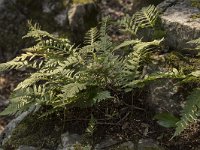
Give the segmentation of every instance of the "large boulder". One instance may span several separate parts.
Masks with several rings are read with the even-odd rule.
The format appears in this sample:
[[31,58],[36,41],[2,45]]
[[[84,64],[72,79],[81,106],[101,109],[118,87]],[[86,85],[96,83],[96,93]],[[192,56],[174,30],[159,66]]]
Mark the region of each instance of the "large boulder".
[[161,17],[162,25],[166,32],[166,43],[170,48],[175,49],[183,49],[187,46],[189,45],[185,44],[189,41],[200,37],[200,17],[198,17],[198,14],[200,14],[200,9],[193,6],[189,0],[165,0],[164,2],[158,5],[158,7],[162,13]]

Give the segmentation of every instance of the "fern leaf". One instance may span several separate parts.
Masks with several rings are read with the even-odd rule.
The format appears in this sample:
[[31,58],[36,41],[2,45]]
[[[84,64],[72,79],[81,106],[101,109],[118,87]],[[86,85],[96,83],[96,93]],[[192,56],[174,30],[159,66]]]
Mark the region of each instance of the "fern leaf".
[[193,72],[190,74],[195,77],[200,77],[200,70],[197,70]]
[[[188,42],[188,44],[191,44],[196,45],[195,51],[196,50],[200,50],[200,38],[193,40]],[[199,53],[200,55],[200,52]]]
[[71,84],[66,84],[68,85],[63,86],[62,90],[63,94],[61,95],[63,98],[64,99],[72,98],[72,97],[76,96],[76,94],[85,89],[86,89],[86,84],[76,83],[69,83]]
[[93,103],[95,104],[107,99],[113,98],[110,93],[109,91],[100,91],[102,92],[98,92],[97,94],[93,99]]
[[180,121],[178,121],[176,125],[177,125],[176,130],[173,137],[178,135],[191,124],[195,122],[196,122],[196,121],[199,116],[200,110],[199,112],[200,106],[200,88],[195,88],[197,89],[194,89],[192,93],[187,97],[187,101],[181,115],[182,116]]
[[40,28],[38,24],[34,24],[34,26],[31,22],[31,21],[28,22],[29,32],[22,38],[31,38],[29,37],[36,39],[34,40],[39,41],[43,39],[41,38],[48,37],[54,39],[55,39],[55,37],[48,33],[48,32],[40,30]]
[[3,71],[14,69],[18,69],[21,68],[25,66],[25,64],[27,64],[27,62],[25,63],[23,62],[19,62],[12,61],[5,63],[1,63],[0,65],[0,69],[1,73]]
[[134,45],[140,43],[138,42],[142,42],[139,40],[128,40],[130,41],[125,41],[119,45],[114,48],[113,51],[117,50],[130,45]]
[[14,90],[15,91],[20,89],[24,89],[31,86],[32,85],[39,81],[43,80],[47,80],[47,78],[49,74],[39,73],[37,72],[33,74],[28,78],[23,81],[19,84],[17,86]]
[[124,26],[124,31],[130,32],[132,35],[136,35],[139,29],[142,28],[154,27],[154,26],[159,14],[157,8],[155,6],[151,5],[150,6],[142,8],[143,9],[139,11],[134,14],[133,15],[132,17],[128,16],[125,16],[121,21],[120,19],[119,23],[123,28]]
[[158,12],[155,6],[151,5],[150,6],[142,8],[142,10],[136,13],[135,16],[136,21],[142,29],[143,28],[150,27],[154,27],[155,23],[155,20],[156,22],[158,16]]
[[99,34],[97,33],[99,33],[97,29],[97,27],[93,28],[92,28],[86,33],[85,40],[85,44],[89,45],[93,45],[98,38],[99,38]]
[[28,108],[26,107],[24,107],[30,103],[30,101],[31,97],[27,91],[27,88],[26,90],[22,90],[12,94],[11,96],[10,103],[6,109],[2,112],[1,111],[0,115],[13,115],[17,113],[19,111],[23,112],[24,111]]

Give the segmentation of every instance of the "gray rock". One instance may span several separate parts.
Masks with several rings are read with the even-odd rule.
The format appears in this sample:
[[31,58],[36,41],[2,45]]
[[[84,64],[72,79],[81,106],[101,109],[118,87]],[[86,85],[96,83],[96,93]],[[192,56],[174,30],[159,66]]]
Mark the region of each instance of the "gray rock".
[[28,0],[0,0],[0,62],[6,61],[13,58],[20,50],[31,45],[28,41],[21,39],[28,31],[27,26],[27,20],[31,20],[35,23],[39,23],[43,30],[45,30],[51,33],[55,32],[59,32],[60,34],[65,35],[69,32],[68,23],[67,11],[69,10],[69,0],[58,1],[56,0],[50,0],[52,1],[46,0],[42,1]]
[[132,13],[134,13],[139,10],[143,7],[146,7],[150,5],[157,5],[163,1],[164,0],[154,0],[148,1],[136,0],[132,0]]
[[108,137],[106,138],[99,143],[97,144],[96,145],[94,149],[96,150],[100,150],[107,149],[110,147],[114,146],[118,143],[120,142],[111,138]]
[[189,41],[200,37],[200,18],[195,18],[197,19],[192,18],[193,15],[198,14],[200,13],[200,9],[192,7],[188,0],[166,0],[158,6],[163,13],[161,16],[162,25],[166,32],[167,33],[166,38],[166,44],[172,48],[175,49],[183,49],[189,45],[185,43]]
[[18,146],[20,147],[16,150],[49,150],[47,149],[42,149],[31,146],[27,146],[21,145],[23,146]]
[[81,42],[83,39],[85,32],[91,28],[91,27],[96,26],[97,22],[98,8],[96,4],[92,3],[88,3],[84,4],[74,4],[71,8],[68,13],[68,18],[71,31],[73,35],[72,36],[72,41],[76,42]]
[[[182,104],[181,94],[177,94],[178,92],[179,87],[175,84],[178,83],[174,80],[169,78],[164,78],[166,79],[157,79],[157,80],[152,82],[148,85],[147,90],[148,91],[146,101],[149,105],[156,113],[166,112],[177,113],[175,114],[179,113],[179,110],[181,110]],[[159,59],[160,60],[159,63],[152,64],[148,64],[148,66],[145,66],[143,72],[145,72],[147,74],[153,74],[157,72],[163,72],[161,73],[169,72],[169,67],[168,69],[165,65],[165,61],[163,60],[161,61],[160,59],[164,59],[164,55],[160,55],[157,59]],[[174,70],[174,74],[176,71],[177,70]]]
[[133,142],[132,141],[128,141],[128,142],[123,143],[119,145],[116,149],[119,150],[117,149],[122,150],[134,150],[135,148],[135,146]]
[[17,9],[16,8],[14,4],[13,6],[14,1],[12,0],[9,1],[5,0],[1,0],[0,7],[0,49],[0,62],[9,59],[15,55],[22,46],[22,44],[17,43],[23,40],[21,40],[22,36],[27,32],[21,27],[26,25],[25,19],[26,21],[26,17]]
[[9,100],[4,97],[5,96],[0,95],[0,107],[2,107],[2,108],[8,105],[9,104]]
[[60,13],[56,15],[54,19],[55,19],[57,23],[61,26],[64,26],[65,23],[69,21],[68,20],[67,16],[68,18],[67,13],[68,10],[66,9],[60,12]]
[[150,107],[154,109],[157,113],[164,112],[178,113],[181,107],[181,101],[176,97],[177,91],[178,93],[178,88],[175,84],[177,83],[172,80],[173,79],[159,79],[159,80],[152,82],[149,86],[149,92],[147,100],[148,104],[149,102]]
[[165,150],[163,148],[159,146],[159,143],[152,139],[140,139],[138,143],[138,150]]
[[157,8],[158,8],[160,12],[165,12],[167,8],[168,8],[176,4],[177,2],[177,0],[166,0],[164,1],[157,6]]
[[61,143],[58,147],[57,150],[66,150],[66,149],[70,150],[74,150],[74,145],[80,143],[81,137],[80,135],[76,134],[71,134],[68,132],[67,132],[61,135]]

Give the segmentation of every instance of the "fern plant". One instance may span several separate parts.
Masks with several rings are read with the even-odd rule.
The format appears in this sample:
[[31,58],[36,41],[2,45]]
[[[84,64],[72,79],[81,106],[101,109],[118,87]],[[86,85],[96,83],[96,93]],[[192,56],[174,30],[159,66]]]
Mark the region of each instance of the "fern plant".
[[[8,115],[19,114],[31,107],[37,111],[40,107],[45,106],[51,108],[46,114],[52,113],[57,110],[68,109],[76,107],[91,107],[98,104],[103,101],[119,99],[115,93],[132,90],[133,88],[140,87],[151,81],[161,78],[176,76],[174,73],[161,73],[143,77],[141,72],[145,58],[151,53],[152,46],[159,46],[163,39],[149,42],[144,42],[138,39],[126,40],[124,42],[117,44],[112,42],[107,32],[108,22],[108,18],[106,18],[102,21],[100,29],[93,28],[87,32],[85,39],[84,46],[80,47],[77,47],[70,43],[68,39],[59,38],[44,31],[42,31],[38,25],[32,25],[29,21],[29,33],[23,38],[33,38],[36,44],[29,48],[24,49],[24,53],[12,60],[6,63],[0,64],[0,71],[4,71],[12,69],[29,68],[34,68],[37,72],[31,73],[29,77],[17,85],[11,96],[11,103],[0,115]],[[136,13],[128,22],[128,27],[126,22],[121,26],[126,26],[128,30],[132,31],[136,34],[138,28],[153,27],[155,23],[158,13],[154,6],[149,6]],[[117,55],[117,51],[127,50],[128,47],[128,50],[125,55]]]
[[[177,125],[176,130],[173,137],[178,135],[186,129],[189,125],[194,123],[197,122],[198,118],[200,115],[200,88],[196,87],[198,88],[193,89],[193,90],[189,96],[187,97],[187,101],[183,110],[181,114],[181,119],[177,122],[176,127]],[[197,67],[197,70],[194,71],[189,74],[184,78],[183,82],[188,82],[188,83],[192,82],[190,81],[199,83],[200,79],[200,71]],[[200,50],[200,37],[199,39],[193,40],[187,43],[191,44],[195,44],[196,46],[195,50]]]
[[153,28],[154,27],[156,22],[159,15],[159,13],[157,9],[154,5],[150,5],[150,6],[142,8],[142,9],[131,16],[127,15],[118,22],[119,23],[122,28],[123,26],[123,31],[130,33],[134,36],[136,36],[139,29],[143,28],[147,28],[149,27]]
[[[52,109],[63,109],[77,107],[90,107],[97,104],[102,101],[110,99],[111,100],[115,100],[115,96],[112,95],[113,89],[117,91],[122,91],[123,88],[132,88],[137,87],[137,83],[133,84],[133,81],[140,78],[140,73],[139,69],[150,46],[158,46],[162,40],[161,41],[143,42],[137,39],[123,42],[117,46],[110,39],[107,33],[107,18],[102,22],[101,29],[93,28],[87,34],[85,40],[85,46],[81,47],[75,47],[66,39],[58,38],[42,30],[36,25],[32,26],[29,22],[30,29],[29,33],[23,38],[34,38],[36,42],[34,46],[23,50],[25,53],[6,63],[0,64],[0,70],[3,71],[13,69],[19,69],[23,67],[30,67],[38,70],[34,73],[33,73],[26,79],[17,85],[11,97],[11,103],[0,115],[15,114],[19,114],[31,107],[33,107],[37,110],[42,106],[51,106]],[[124,47],[131,46],[129,53],[124,56],[116,55],[115,50],[123,50]],[[144,78],[139,80],[142,82],[149,79]]]

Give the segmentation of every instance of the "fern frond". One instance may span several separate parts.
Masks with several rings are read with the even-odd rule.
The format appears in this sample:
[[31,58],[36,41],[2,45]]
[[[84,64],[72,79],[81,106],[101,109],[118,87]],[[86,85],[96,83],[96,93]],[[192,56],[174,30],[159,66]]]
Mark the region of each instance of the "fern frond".
[[[163,79],[167,78],[174,79],[172,78],[177,79],[182,79],[186,76],[182,75],[179,71],[178,73],[177,70],[175,71],[161,72],[154,74],[147,75],[142,79],[137,79],[131,82],[130,82],[123,87],[133,88],[142,87],[143,87],[143,86],[148,84],[150,82],[154,81],[158,79]],[[175,70],[175,69],[176,68],[172,69]]]
[[0,72],[13,69],[18,69],[23,67],[26,66],[27,62],[19,62],[15,61],[11,61],[6,63],[1,63],[0,66]]
[[104,100],[106,100],[112,98],[113,98],[110,93],[109,91],[101,91],[100,93],[99,91],[93,99],[94,104],[98,103]]
[[114,48],[113,51],[120,49],[127,46],[128,46],[137,44],[142,41],[139,40],[138,39],[134,40],[131,40],[125,41],[119,45]]
[[142,28],[154,27],[156,21],[158,17],[159,13],[156,7],[152,5],[150,5],[150,6],[142,8],[143,9],[137,12],[131,17],[127,15],[119,21],[119,25],[123,27],[124,27],[124,31],[130,32],[132,35],[136,35],[139,29]]
[[86,33],[85,40],[85,44],[89,45],[93,45],[99,37],[99,33],[97,27],[95,27],[91,29]]
[[193,40],[188,42],[188,43],[195,44],[200,44],[200,38]]
[[10,102],[10,103],[6,109],[2,112],[1,111],[0,115],[13,115],[17,113],[18,111],[22,112],[27,110],[28,108],[25,106],[29,105],[30,107],[29,103],[31,102],[30,99],[31,101],[31,96],[28,94],[30,94],[27,89],[26,90],[22,90],[15,93],[15,92],[11,95]]
[[74,97],[75,95],[76,97],[76,94],[85,89],[86,89],[86,84],[76,83],[71,83],[69,84],[68,84],[64,86],[63,86],[62,90],[63,94],[60,95],[64,100],[70,98]]
[[197,70],[192,72],[189,74],[195,77],[199,77],[200,79],[200,70]]
[[34,26],[31,21],[28,21],[29,33],[28,31],[27,35],[26,35],[22,38],[33,38],[37,41],[41,41],[43,38],[48,37],[54,39],[56,39],[53,35],[48,33],[48,32],[40,30],[40,28],[38,24],[34,24]]
[[[200,38],[193,40],[188,42],[188,44],[192,44],[196,46],[195,49],[196,50],[200,50]],[[200,52],[199,53],[200,55]]]
[[23,81],[19,84],[17,86],[14,90],[15,91],[20,89],[24,89],[31,86],[32,85],[39,81],[46,80],[47,80],[47,78],[49,74],[46,74],[37,72],[33,74],[28,78]]
[[187,101],[181,115],[182,116],[180,121],[178,121],[176,125],[177,125],[176,130],[173,137],[178,135],[184,130],[191,124],[196,122],[200,114],[200,110],[199,112],[200,106],[200,88],[195,88],[197,89],[194,89],[192,93],[187,97]]
[[0,113],[0,115],[15,115],[19,110],[24,111],[26,110],[23,108],[23,107],[29,103],[27,100],[27,96],[20,96],[22,97],[18,97],[14,99],[11,99],[11,102],[8,106],[4,111]]
[[125,67],[124,74],[128,77],[125,77],[129,80],[134,80],[138,78],[139,76],[139,70],[138,70],[140,66],[140,64],[143,60],[145,57],[145,56],[149,49],[147,49],[151,46],[158,46],[162,40],[155,40],[151,42],[139,42],[133,46],[133,49],[127,57],[125,61]]
[[159,13],[158,12],[157,8],[153,5],[149,5],[151,6],[145,7],[143,8],[134,15],[137,23],[138,23],[141,28],[154,27],[156,21]]

